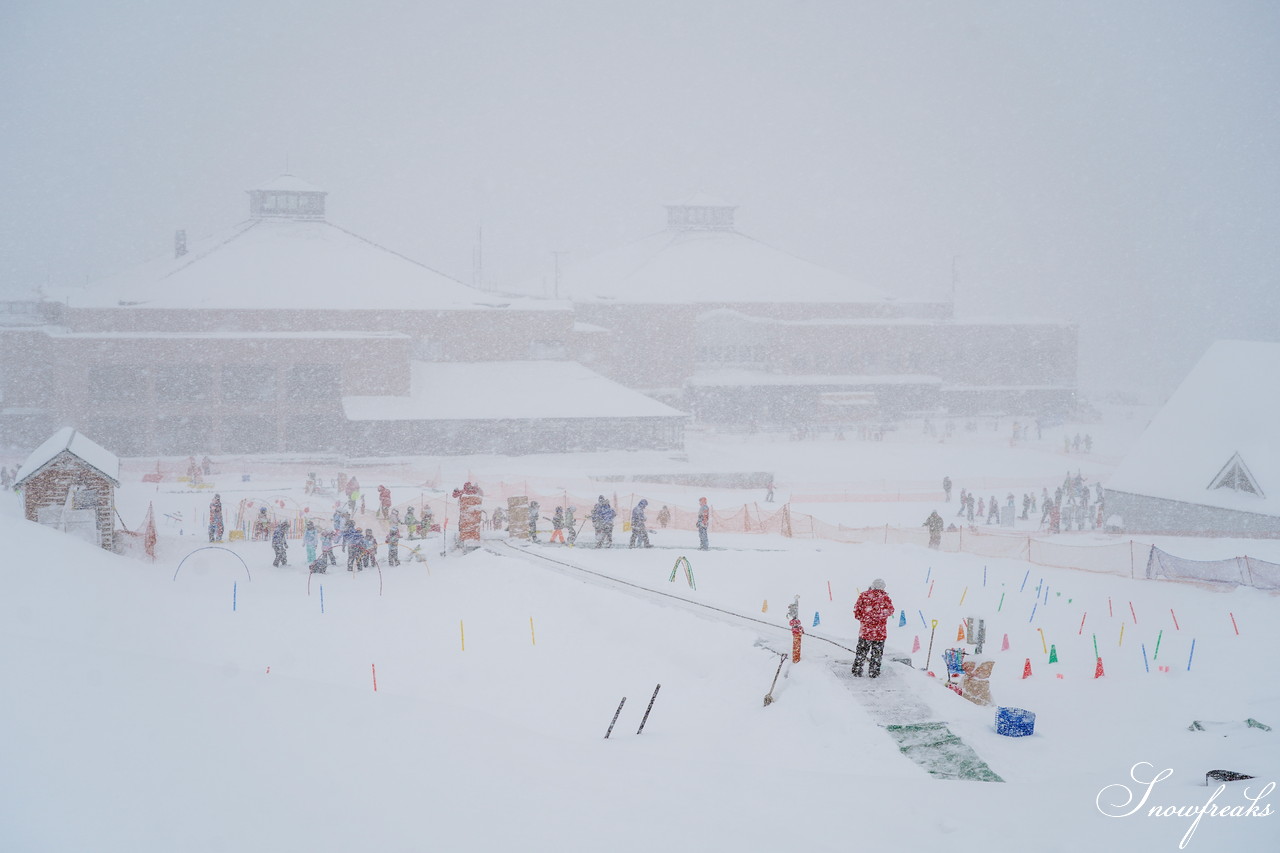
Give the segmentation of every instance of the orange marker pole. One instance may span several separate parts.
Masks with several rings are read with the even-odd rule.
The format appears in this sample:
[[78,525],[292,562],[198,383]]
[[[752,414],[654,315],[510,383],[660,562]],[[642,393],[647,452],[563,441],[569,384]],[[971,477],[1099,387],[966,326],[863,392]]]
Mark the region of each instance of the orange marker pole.
[[465,651],[465,632],[463,620],[460,620],[460,626],[461,648],[462,651]]
[[374,692],[377,692],[376,669],[376,664],[371,664],[372,675],[373,689]]

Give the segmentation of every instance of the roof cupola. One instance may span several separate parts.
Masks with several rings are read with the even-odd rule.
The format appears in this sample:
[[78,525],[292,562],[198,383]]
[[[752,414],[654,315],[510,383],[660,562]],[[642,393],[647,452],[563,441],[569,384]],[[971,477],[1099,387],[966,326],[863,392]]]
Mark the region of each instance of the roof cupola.
[[258,189],[247,190],[250,197],[250,214],[252,218],[276,218],[321,220],[325,218],[325,202],[326,192],[303,180],[289,174],[285,174]]
[[734,231],[734,212],[737,207],[699,192],[682,203],[667,206],[668,216],[668,229],[679,231]]

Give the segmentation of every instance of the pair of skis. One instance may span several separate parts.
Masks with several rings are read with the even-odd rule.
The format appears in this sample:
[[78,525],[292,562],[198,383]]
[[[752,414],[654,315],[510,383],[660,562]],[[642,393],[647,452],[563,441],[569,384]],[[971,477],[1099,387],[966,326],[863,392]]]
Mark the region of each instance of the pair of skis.
[[[642,719],[641,723],[637,731],[637,735],[641,734],[649,716],[659,691],[661,685],[659,683],[655,688]],[[616,723],[626,701],[625,695],[619,704],[606,733],[605,739],[608,739],[613,730]]]

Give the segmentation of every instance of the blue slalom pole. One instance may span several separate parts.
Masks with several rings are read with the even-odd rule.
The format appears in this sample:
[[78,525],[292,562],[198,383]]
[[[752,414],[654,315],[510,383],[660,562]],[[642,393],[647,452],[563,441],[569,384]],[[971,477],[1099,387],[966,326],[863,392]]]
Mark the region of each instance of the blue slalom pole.
[[923,616],[922,610],[918,610],[918,613],[921,619],[923,627],[928,631],[929,626],[927,622]]
[[237,608],[237,583],[233,581],[233,612],[235,612]]
[[1029,618],[1029,623],[1033,621],[1038,605],[1038,601],[1033,607],[1033,609]]
[[931,567],[929,567],[924,582],[928,583],[930,575],[931,575]]
[[1146,649],[1145,648],[1145,643],[1142,643],[1141,646],[1144,659],[1144,667],[1146,672],[1149,673],[1149,666]]
[[1029,568],[1024,575],[1024,579],[1020,588],[1020,593],[1025,590],[1025,586],[1029,577]]
[[1194,654],[1195,644],[1195,639],[1193,638],[1187,667],[1187,671],[1190,671]]
[[987,567],[988,566],[984,565],[984,573],[983,586],[985,587],[987,584]]
[[320,605],[320,609],[322,614],[324,613],[324,606],[323,585],[321,584],[319,588]]

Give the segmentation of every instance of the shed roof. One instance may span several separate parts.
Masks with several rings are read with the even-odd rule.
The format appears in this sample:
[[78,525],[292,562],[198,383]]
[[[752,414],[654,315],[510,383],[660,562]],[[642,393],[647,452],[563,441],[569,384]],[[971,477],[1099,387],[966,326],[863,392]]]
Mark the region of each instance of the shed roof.
[[72,427],[63,427],[33,451],[22,465],[21,469],[24,473],[17,483],[22,484],[35,475],[50,462],[63,452],[68,452],[112,481],[113,485],[119,485],[120,463],[118,457],[103,448]]

